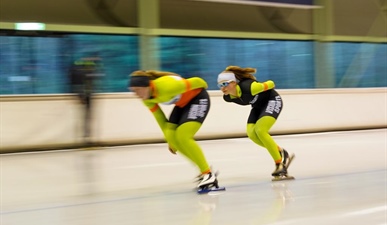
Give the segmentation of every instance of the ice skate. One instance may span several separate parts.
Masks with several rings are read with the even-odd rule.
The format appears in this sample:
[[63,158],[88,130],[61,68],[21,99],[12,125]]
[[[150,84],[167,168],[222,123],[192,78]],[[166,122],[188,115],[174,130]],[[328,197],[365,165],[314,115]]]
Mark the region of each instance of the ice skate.
[[204,175],[200,177],[199,183],[197,186],[197,191],[199,194],[203,194],[216,191],[224,191],[225,189],[225,187],[219,187],[217,178],[216,173],[211,173],[211,172],[207,174],[202,174]]
[[281,164],[276,164],[276,168],[274,172],[272,174],[273,178],[272,181],[290,180],[295,179],[293,176],[288,175],[288,173],[286,167],[282,164],[284,163],[279,163]]
[[[202,178],[206,175],[204,174],[200,174],[195,177],[195,181],[193,182],[197,183],[199,183],[204,179]],[[215,175],[216,178],[219,174],[219,171],[216,171],[212,173]],[[213,170],[211,166],[211,172]]]
[[278,164],[276,164],[276,167],[273,173],[272,174],[273,177],[272,181],[278,181],[283,180],[296,179],[292,176],[289,176],[287,170],[291,163],[294,157],[294,154],[293,154],[289,156],[288,152],[284,149],[280,151],[280,153],[282,157],[282,162]]
[[283,158],[283,162],[286,168],[287,169],[288,169],[292,161],[295,156],[294,154],[289,155],[289,153],[284,149],[280,151],[280,153]]

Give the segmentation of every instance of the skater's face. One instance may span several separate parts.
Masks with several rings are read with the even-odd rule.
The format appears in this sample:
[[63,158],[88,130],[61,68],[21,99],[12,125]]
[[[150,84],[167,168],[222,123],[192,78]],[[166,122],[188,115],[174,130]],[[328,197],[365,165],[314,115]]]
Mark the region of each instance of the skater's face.
[[143,100],[149,99],[150,97],[150,88],[149,86],[147,87],[131,87],[130,90],[134,92],[137,96],[138,97],[142,99]]
[[222,81],[218,83],[218,86],[223,93],[224,95],[228,95],[230,94],[235,95],[236,89],[236,82],[231,80],[227,81]]

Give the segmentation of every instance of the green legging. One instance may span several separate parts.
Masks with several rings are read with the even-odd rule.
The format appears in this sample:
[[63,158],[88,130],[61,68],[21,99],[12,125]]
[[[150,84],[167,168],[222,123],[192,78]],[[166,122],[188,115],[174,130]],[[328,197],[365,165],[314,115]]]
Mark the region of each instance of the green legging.
[[269,131],[276,121],[276,119],[272,117],[268,116],[262,116],[255,124],[251,123],[247,123],[247,134],[250,139],[255,143],[267,149],[275,162],[279,162],[282,158],[279,152],[279,147],[269,133]]
[[201,148],[194,139],[194,136],[200,128],[202,124],[199,122],[194,121],[190,121],[182,124],[178,126],[177,124],[167,123],[166,127],[165,132],[166,139],[169,145],[172,149],[181,153],[197,166],[202,173],[210,171],[210,166],[209,166]]

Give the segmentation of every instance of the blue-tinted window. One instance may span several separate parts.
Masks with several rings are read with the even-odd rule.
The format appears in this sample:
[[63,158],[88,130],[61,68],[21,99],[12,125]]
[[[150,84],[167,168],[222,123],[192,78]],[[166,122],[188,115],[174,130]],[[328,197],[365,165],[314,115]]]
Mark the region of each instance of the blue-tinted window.
[[230,65],[237,65],[243,67],[250,67],[257,68],[258,72],[255,74],[258,80],[263,81],[270,79],[274,80],[278,88],[314,88],[313,42],[307,41],[289,41],[267,40],[227,39],[203,38],[162,37],[160,37],[160,50],[162,69],[172,71],[180,74],[185,77],[195,76],[199,76],[205,79],[209,85],[209,89],[217,89],[216,84],[217,75]]
[[[72,34],[52,37],[0,36],[0,94],[46,94],[69,93],[68,76],[68,70],[73,61],[82,57],[99,56],[103,61],[103,71],[105,75],[100,81],[97,92],[126,92],[129,73],[140,68],[139,63],[138,37],[131,35]],[[216,83],[217,75],[230,65],[237,65],[243,67],[253,67],[258,69],[256,76],[261,82],[269,79],[274,80],[278,89],[307,88],[315,88],[314,41],[282,40],[262,40],[186,37],[169,37],[165,36],[155,39],[159,42],[160,52],[159,57],[161,69],[178,73],[185,77],[200,76],[208,82],[210,90],[217,90]],[[363,43],[331,42],[335,81],[334,87],[387,87],[387,43]]]
[[100,80],[97,92],[122,92],[127,91],[127,83],[129,72],[139,68],[138,51],[138,39],[136,36],[118,35],[70,35],[55,37],[32,37],[0,36],[0,94],[40,94],[63,93],[69,92],[68,77],[68,71],[73,61],[83,57],[93,57],[97,56],[102,58],[104,67],[102,72],[106,75]]
[[340,43],[334,43],[334,57],[335,67],[336,87],[387,87],[387,44],[369,43]]
[[62,57],[59,53],[61,52],[61,44],[62,40],[58,38],[42,38],[20,37],[0,37],[0,90],[1,90],[0,94],[11,94],[56,93],[63,91],[63,84],[65,77],[63,73],[64,66]]

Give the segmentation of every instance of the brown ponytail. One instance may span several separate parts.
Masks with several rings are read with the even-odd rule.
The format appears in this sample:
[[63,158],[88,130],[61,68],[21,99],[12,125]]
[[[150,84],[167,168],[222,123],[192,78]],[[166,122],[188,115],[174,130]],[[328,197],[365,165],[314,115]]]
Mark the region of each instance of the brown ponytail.
[[143,76],[147,77],[151,80],[154,80],[160,77],[169,75],[176,76],[181,76],[175,73],[165,71],[147,70],[138,70],[133,72],[132,72],[130,76]]
[[164,71],[148,70],[144,72],[151,78],[149,79],[153,80],[163,76],[181,76],[177,74],[172,72]]
[[229,71],[234,73],[236,78],[239,80],[250,79],[256,80],[256,77],[252,74],[256,73],[257,70],[254,68],[246,67],[248,68],[242,68],[238,66],[235,66],[231,65],[226,68],[225,71]]

